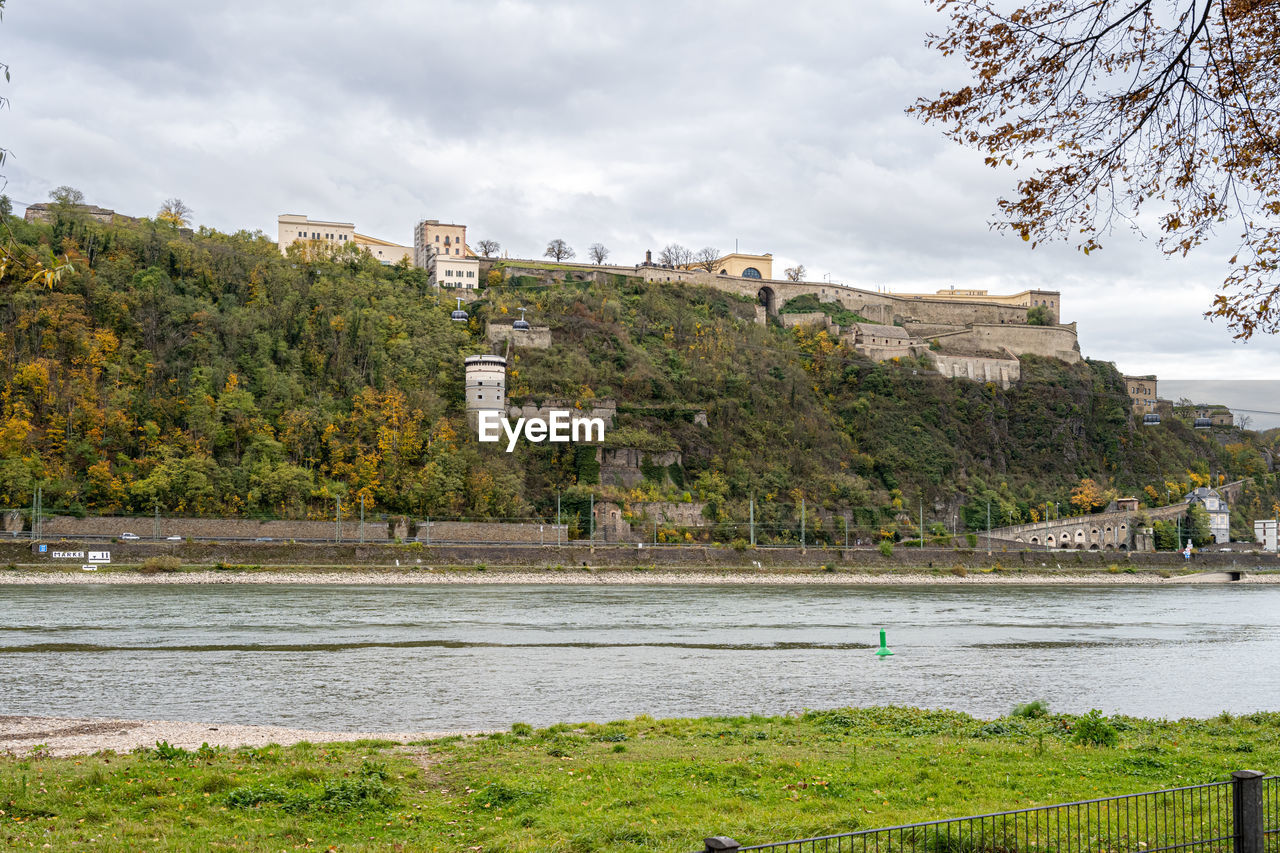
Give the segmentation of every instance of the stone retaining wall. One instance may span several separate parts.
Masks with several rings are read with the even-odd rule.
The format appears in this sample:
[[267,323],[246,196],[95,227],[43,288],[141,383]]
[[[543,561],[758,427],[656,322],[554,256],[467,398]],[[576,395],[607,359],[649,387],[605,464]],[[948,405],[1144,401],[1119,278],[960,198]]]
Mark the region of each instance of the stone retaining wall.
[[[357,516],[353,518],[344,517],[341,526],[341,542],[391,542],[394,538],[407,539],[413,538],[449,541],[511,543],[536,543],[556,540],[556,525],[531,522],[482,522],[439,521],[414,523],[402,517],[395,517],[388,521],[367,518],[362,527]],[[333,521],[306,521],[184,518],[160,518],[159,537],[179,536],[185,539],[270,540],[274,542],[306,541],[338,541],[338,525]],[[81,519],[69,516],[46,517],[44,524],[45,539],[55,539],[64,536],[94,536],[109,541],[127,532],[149,539],[155,534],[154,520],[147,518],[102,516]]]

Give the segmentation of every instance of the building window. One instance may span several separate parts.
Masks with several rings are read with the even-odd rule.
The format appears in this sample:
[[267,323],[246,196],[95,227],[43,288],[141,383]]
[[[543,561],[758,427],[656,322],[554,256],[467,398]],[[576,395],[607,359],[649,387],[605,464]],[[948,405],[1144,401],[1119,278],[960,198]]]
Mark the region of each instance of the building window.
[[439,235],[435,235],[435,242],[439,242],[440,240],[440,239]]

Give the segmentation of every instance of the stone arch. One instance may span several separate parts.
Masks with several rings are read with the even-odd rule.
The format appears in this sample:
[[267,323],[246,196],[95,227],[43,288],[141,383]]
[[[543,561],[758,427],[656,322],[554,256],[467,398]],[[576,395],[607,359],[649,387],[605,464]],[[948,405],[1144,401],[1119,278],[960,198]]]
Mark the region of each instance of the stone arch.
[[773,288],[766,285],[760,288],[757,295],[760,304],[766,307],[767,313],[774,316],[778,314],[777,296]]
[[[1054,547],[1055,543],[1055,538],[1053,534],[1047,534],[1045,541],[1045,545],[1048,547]],[[1035,540],[1033,537],[1033,543]]]
[[1040,545],[1039,538],[1033,535],[1030,540],[1030,544],[1035,545]]
[[1061,548],[1066,549],[1071,548],[1071,542],[1068,536],[1064,534],[1061,538],[1059,543]]
[[1105,546],[1105,550],[1115,550],[1115,545],[1111,543],[1107,543]]
[[1077,543],[1083,543],[1085,540],[1085,533],[1083,528],[1077,528],[1074,534],[1074,538]]
[[727,269],[721,269],[718,274],[721,275],[727,275]]
[[1091,543],[1088,550],[1095,551],[1099,550],[1099,547],[1097,543]]
[[1122,551],[1126,551],[1128,550],[1127,545],[1126,543],[1122,543],[1118,545],[1118,550]]

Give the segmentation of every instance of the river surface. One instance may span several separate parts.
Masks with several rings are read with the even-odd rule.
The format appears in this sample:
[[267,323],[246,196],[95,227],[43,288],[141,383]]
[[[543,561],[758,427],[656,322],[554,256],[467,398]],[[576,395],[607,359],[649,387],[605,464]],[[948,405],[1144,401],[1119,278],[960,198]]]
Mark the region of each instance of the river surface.
[[[791,712],[804,709],[892,704],[958,709],[982,716],[1002,716],[1015,704],[1041,698],[1061,712],[1105,711],[1166,718],[1280,708],[1280,586],[993,587],[601,586],[308,586],[294,585],[74,586],[0,586],[0,713],[253,723],[335,730],[407,731],[504,728],[515,722],[602,721],[639,715],[674,716]],[[881,660],[873,653],[883,626],[895,656]]]

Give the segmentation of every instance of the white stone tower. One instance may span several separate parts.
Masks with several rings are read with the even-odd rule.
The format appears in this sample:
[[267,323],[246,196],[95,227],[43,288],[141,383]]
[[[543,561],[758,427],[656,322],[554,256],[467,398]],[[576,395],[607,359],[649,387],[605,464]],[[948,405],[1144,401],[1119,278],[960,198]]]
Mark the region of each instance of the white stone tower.
[[485,354],[470,356],[465,359],[466,380],[465,385],[466,405],[468,420],[474,429],[480,411],[495,411],[504,416],[506,411],[506,397],[505,380],[507,361],[503,356]]

